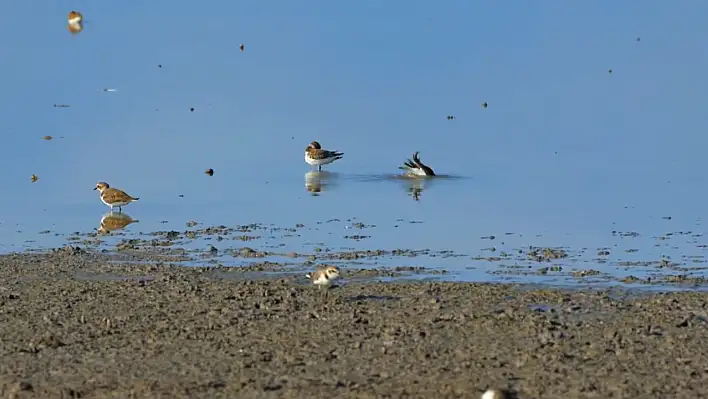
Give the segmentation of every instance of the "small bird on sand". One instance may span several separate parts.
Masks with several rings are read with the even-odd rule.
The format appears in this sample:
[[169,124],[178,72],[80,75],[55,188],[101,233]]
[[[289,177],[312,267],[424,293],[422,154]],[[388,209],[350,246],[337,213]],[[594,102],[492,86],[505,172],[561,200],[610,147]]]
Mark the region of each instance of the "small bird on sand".
[[318,171],[322,171],[322,165],[328,164],[333,162],[343,157],[343,153],[335,151],[323,150],[319,142],[313,140],[308,146],[305,150],[305,161],[310,165],[318,167]]
[[499,389],[489,389],[485,391],[481,397],[481,399],[513,399],[518,398],[516,392]]
[[339,269],[335,266],[330,266],[323,268],[319,269],[307,274],[306,277],[311,280],[311,282],[321,288],[322,287],[328,288],[332,286],[335,281],[340,277]]
[[98,190],[100,193],[100,198],[105,205],[109,206],[112,211],[114,207],[118,207],[120,212],[122,212],[122,206],[125,206],[134,201],[140,200],[139,198],[133,197],[121,190],[110,187],[108,183],[104,182],[98,182],[93,190]]
[[408,159],[404,164],[404,166],[400,166],[399,169],[406,171],[406,174],[411,177],[421,177],[425,176],[429,177],[436,176],[433,170],[428,166],[422,163],[422,162],[418,156],[419,152],[417,150],[413,155],[412,159]]

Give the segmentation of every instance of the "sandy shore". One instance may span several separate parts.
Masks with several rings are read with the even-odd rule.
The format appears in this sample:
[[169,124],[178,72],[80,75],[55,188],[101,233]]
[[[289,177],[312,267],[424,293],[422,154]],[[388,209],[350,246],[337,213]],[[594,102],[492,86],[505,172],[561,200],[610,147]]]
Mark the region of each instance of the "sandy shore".
[[111,263],[109,256],[63,251],[54,254],[1,256],[0,265],[0,396],[20,398],[186,397],[373,398],[377,397],[478,398],[488,386],[516,390],[522,398],[708,398],[708,343],[707,293],[694,293],[628,296],[620,292],[572,292],[534,289],[524,286],[445,283],[348,284],[330,291],[328,298],[296,276],[253,281],[234,277],[238,271],[192,269],[159,265]]

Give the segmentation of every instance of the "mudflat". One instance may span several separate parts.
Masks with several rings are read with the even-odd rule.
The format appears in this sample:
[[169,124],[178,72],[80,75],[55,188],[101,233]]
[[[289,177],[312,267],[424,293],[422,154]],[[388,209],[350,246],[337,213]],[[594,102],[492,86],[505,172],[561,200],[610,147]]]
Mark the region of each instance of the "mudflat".
[[106,397],[165,398],[364,398],[387,397],[436,398],[479,398],[487,387],[507,389],[524,398],[708,398],[708,321],[706,306],[708,294],[695,292],[631,295],[624,291],[566,291],[513,285],[427,282],[409,283],[352,282],[326,292],[309,285],[300,274],[259,279],[238,278],[243,271],[228,268],[200,269],[157,264],[115,262],[109,255],[78,251],[0,256],[0,396],[19,398],[102,398]]

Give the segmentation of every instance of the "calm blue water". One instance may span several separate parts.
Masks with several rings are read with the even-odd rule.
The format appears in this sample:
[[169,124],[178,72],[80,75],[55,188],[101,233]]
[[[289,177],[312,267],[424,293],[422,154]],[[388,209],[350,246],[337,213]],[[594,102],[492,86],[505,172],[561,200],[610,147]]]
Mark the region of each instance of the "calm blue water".
[[[453,1],[437,8],[421,1],[361,2],[356,6],[319,1],[295,6],[284,1],[260,5],[217,1],[195,10],[193,3],[156,1],[141,6],[75,1],[68,3],[11,2],[9,12],[33,16],[31,30],[19,18],[4,25],[3,88],[0,92],[0,136],[5,150],[0,167],[5,195],[0,196],[0,252],[64,245],[69,233],[93,231],[107,210],[92,187],[103,180],[142,199],[123,210],[140,222],[129,226],[125,237],[158,230],[186,230],[185,222],[196,221],[203,226],[259,223],[284,227],[305,224],[295,237],[276,236],[248,242],[223,241],[213,245],[222,248],[246,246],[309,253],[318,245],[332,248],[449,250],[466,256],[379,259],[379,264],[428,266],[452,270],[449,279],[547,281],[555,276],[493,274],[526,264],[517,261],[487,262],[472,259],[531,246],[565,247],[578,253],[587,248],[576,261],[558,260],[570,269],[594,269],[620,276],[662,272],[655,267],[626,269],[615,263],[628,260],[657,261],[664,257],[699,268],[704,237],[684,235],[655,239],[669,232],[703,233],[705,186],[708,83],[703,77],[708,57],[702,49],[708,5],[698,1],[675,4],[633,1],[588,5],[514,2],[503,5]],[[325,167],[325,175],[310,174],[302,153],[311,140],[319,140],[325,149],[344,151],[345,158]],[[417,183],[395,177],[399,165],[416,150],[443,178]],[[73,37],[66,29],[66,15],[72,8],[84,12],[85,31]],[[597,249],[607,247],[611,252],[608,264],[595,261]],[[351,220],[376,227],[350,230]],[[612,231],[640,233],[636,238],[613,235]],[[371,236],[358,242],[344,237],[355,234]],[[200,241],[188,245],[205,249],[212,243]],[[319,185],[322,191],[316,197],[306,188]],[[212,178],[202,173],[208,167],[216,171]]]

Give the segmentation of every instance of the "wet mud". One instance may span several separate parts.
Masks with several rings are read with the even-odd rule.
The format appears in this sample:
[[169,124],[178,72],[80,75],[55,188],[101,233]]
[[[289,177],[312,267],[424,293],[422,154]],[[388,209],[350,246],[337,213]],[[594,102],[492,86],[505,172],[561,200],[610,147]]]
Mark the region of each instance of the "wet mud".
[[[468,253],[445,250],[365,247],[359,244],[376,235],[377,225],[364,223],[355,218],[322,220],[307,225],[298,223],[290,226],[254,223],[231,226],[205,224],[192,220],[185,222],[186,229],[137,232],[124,230],[137,228],[136,220],[124,214],[108,213],[101,218],[99,227],[90,232],[65,235],[46,230],[39,233],[44,235],[59,234],[72,245],[95,251],[128,257],[149,255],[167,262],[191,266],[221,267],[238,266],[244,271],[281,272],[289,273],[311,267],[318,263],[330,263],[340,266],[361,268],[359,274],[364,277],[369,273],[390,279],[412,275],[414,280],[427,279],[451,281],[539,283],[560,287],[621,286],[651,290],[708,290],[705,250],[708,246],[701,241],[702,234],[689,231],[668,232],[657,236],[640,234],[634,231],[612,231],[611,236],[619,241],[596,247],[519,246],[506,244],[512,236],[517,241],[523,234],[510,232],[478,237],[485,242],[483,246],[471,246]],[[327,224],[341,240],[340,244],[307,241],[303,238]],[[646,250],[648,239],[655,248],[665,248],[659,254]],[[422,223],[398,219],[394,226]],[[400,271],[410,267],[417,270]]]
[[489,387],[511,390],[521,398],[699,398],[708,396],[708,350],[704,349],[708,338],[707,293],[693,292],[636,295],[628,291],[564,291],[526,286],[440,282],[390,283],[349,279],[344,267],[345,284],[327,291],[310,286],[299,273],[257,280],[224,278],[224,274],[237,273],[236,268],[189,268],[171,265],[166,256],[110,255],[69,248],[46,254],[0,255],[0,397],[25,398],[183,397],[198,398],[238,397],[261,398],[372,398],[376,397],[477,398]]

